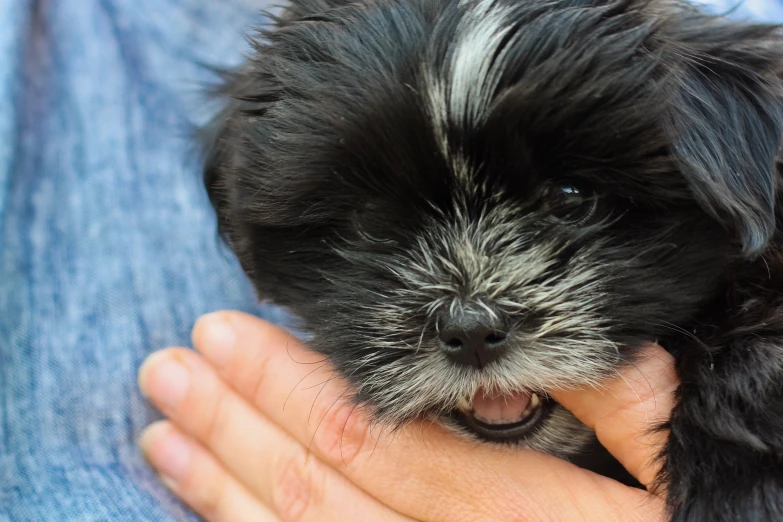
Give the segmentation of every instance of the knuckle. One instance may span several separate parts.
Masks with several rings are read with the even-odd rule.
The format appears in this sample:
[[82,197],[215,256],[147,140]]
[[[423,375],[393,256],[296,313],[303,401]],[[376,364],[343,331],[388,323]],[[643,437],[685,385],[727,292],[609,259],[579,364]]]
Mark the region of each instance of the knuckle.
[[266,353],[262,350],[259,350],[252,360],[248,362],[245,373],[249,376],[246,384],[239,382],[239,390],[242,395],[252,400],[254,404],[265,404],[268,400],[269,395],[268,390],[264,387],[272,370],[274,359],[270,353]]
[[315,429],[313,443],[317,451],[328,462],[332,464],[342,464],[348,467],[362,451],[368,438],[368,427],[360,411],[353,405],[338,401],[337,403],[325,405],[322,411],[318,417],[319,423]]
[[217,447],[222,439],[224,440],[224,431],[230,424],[228,421],[229,414],[227,397],[225,393],[218,393],[210,415],[206,417],[206,421],[202,427],[201,432],[199,437],[207,447]]
[[306,455],[304,451],[297,450],[279,459],[275,467],[273,502],[276,512],[284,521],[296,522],[303,519],[306,513],[312,509],[318,496],[318,488],[322,486],[325,479],[324,474],[313,456]]

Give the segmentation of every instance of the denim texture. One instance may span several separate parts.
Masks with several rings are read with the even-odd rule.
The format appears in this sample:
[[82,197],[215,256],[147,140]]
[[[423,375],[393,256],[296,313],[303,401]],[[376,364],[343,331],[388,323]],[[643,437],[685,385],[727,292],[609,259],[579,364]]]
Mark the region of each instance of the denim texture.
[[237,308],[280,321],[280,312],[259,306],[236,261],[217,239],[214,215],[203,192],[195,147],[190,138],[192,125],[204,120],[209,108],[200,90],[214,78],[202,64],[238,64],[246,47],[243,33],[261,20],[262,2],[194,0],[0,0],[0,521],[157,521],[197,519],[164,491],[135,446],[140,432],[157,415],[136,389],[136,371],[149,352],[171,344],[189,345],[189,331],[198,315],[221,308]]
[[[136,445],[141,430],[158,416],[137,391],[136,371],[149,352],[170,345],[188,345],[190,328],[201,313],[224,308],[242,309],[280,323],[286,320],[281,311],[259,305],[236,260],[217,239],[214,216],[202,189],[197,153],[189,136],[193,125],[204,121],[211,109],[200,94],[201,86],[215,79],[202,64],[227,65],[238,63],[246,49],[243,33],[263,20],[259,13],[264,0],[0,0],[0,522],[177,521],[197,519],[165,491],[141,457]],[[733,12],[736,17],[783,21],[783,4],[752,0]],[[728,10],[730,3],[716,0],[716,10]]]

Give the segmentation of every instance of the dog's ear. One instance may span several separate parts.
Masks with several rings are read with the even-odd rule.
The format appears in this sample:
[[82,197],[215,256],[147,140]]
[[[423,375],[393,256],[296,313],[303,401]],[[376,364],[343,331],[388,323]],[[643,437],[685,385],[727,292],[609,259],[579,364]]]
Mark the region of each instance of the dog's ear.
[[775,230],[775,199],[782,180],[776,170],[776,157],[780,151],[783,129],[783,32],[772,26],[731,23],[715,18],[694,13],[680,19],[672,39],[677,47],[675,52],[682,65],[669,117],[673,152],[697,200],[706,211],[736,235],[745,255],[751,257],[764,249]]
[[218,228],[222,231],[221,223],[223,219],[223,207],[225,182],[223,174],[229,166],[230,150],[230,132],[228,128],[228,121],[232,112],[230,108],[226,108],[199,131],[198,141],[203,145],[204,163],[203,178],[205,189],[210,201],[215,209],[218,217]]
[[259,70],[260,63],[252,61],[238,70],[221,72],[222,82],[212,94],[225,105],[224,109],[200,131],[199,140],[202,144],[204,153],[204,184],[209,198],[217,213],[219,230],[224,236],[228,210],[237,196],[231,191],[236,189],[238,179],[234,179],[253,153],[252,138],[248,137],[246,130],[262,120],[271,106],[280,99],[280,89],[278,83],[271,75]]

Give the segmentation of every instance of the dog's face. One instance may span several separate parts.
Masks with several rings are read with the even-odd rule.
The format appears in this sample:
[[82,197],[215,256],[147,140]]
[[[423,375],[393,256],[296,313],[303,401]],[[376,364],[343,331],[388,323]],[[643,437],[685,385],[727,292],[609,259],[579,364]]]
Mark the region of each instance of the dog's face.
[[262,297],[292,309],[312,334],[312,347],[326,354],[378,420],[393,425],[424,416],[437,417],[483,439],[520,442],[551,453],[566,454],[582,445],[586,432],[569,413],[545,397],[555,388],[597,384],[632,359],[641,344],[681,333],[719,293],[733,263],[762,250],[774,228],[774,158],[779,145],[780,109],[772,87],[780,72],[774,30],[727,24],[684,8],[597,2],[383,0],[330,7],[318,1],[296,3],[278,29],[267,33],[250,62],[230,78],[224,91],[235,100],[216,122],[213,154],[207,168],[207,184],[223,230]]

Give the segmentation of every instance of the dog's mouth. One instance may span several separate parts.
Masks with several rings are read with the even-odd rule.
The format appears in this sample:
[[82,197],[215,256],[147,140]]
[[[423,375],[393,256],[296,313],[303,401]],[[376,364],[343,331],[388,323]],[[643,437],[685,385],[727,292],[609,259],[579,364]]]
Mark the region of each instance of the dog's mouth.
[[486,441],[495,442],[513,442],[523,439],[530,434],[544,421],[551,409],[552,401],[544,396],[534,392],[522,391],[507,395],[497,396],[490,395],[484,390],[479,390],[472,398],[463,400],[462,404],[452,413],[452,418],[459,424]]

